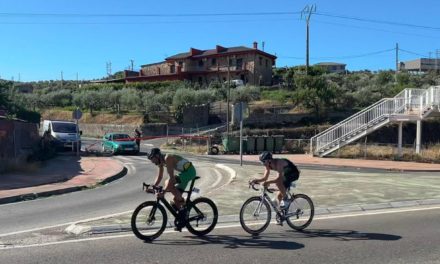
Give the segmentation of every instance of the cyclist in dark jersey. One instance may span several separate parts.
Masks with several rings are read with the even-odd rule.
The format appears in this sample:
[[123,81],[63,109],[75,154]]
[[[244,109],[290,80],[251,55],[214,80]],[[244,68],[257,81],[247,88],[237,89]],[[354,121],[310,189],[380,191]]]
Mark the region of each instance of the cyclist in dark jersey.
[[[286,206],[287,200],[287,191],[290,187],[292,182],[298,179],[300,173],[298,169],[290,160],[286,159],[273,159],[271,152],[263,152],[260,156],[260,161],[264,164],[265,168],[264,176],[259,179],[254,179],[250,182],[256,183],[265,182],[262,184],[266,187],[271,184],[275,184],[279,190],[277,197],[278,201],[281,206]],[[272,180],[268,180],[271,170],[278,172],[278,176]]]

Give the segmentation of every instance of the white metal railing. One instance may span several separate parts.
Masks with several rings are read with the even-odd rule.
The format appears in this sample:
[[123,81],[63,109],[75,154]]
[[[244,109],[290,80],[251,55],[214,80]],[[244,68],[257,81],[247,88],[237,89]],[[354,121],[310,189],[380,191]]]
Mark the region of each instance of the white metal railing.
[[311,142],[310,146],[312,154],[318,154],[321,150],[330,148],[341,141],[345,137],[356,134],[357,132],[366,130],[370,125],[386,121],[391,115],[396,114],[423,115],[424,111],[436,103],[437,106],[440,101],[440,86],[427,89],[413,89],[409,88],[405,89],[393,98],[384,98],[372,105],[311,138]]

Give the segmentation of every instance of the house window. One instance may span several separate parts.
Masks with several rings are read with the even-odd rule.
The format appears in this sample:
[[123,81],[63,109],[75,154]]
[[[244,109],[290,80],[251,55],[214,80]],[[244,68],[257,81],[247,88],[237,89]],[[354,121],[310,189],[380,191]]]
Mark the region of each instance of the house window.
[[233,64],[233,59],[231,57],[229,60],[229,66],[232,66]]
[[183,65],[183,61],[179,61],[178,64],[181,68]]
[[244,59],[240,58],[239,59],[238,58],[236,62],[237,64],[237,69],[242,69],[243,61],[243,60]]
[[262,66],[262,64],[263,58],[261,57],[259,57],[259,65]]
[[268,59],[265,59],[265,66],[268,67]]
[[212,64],[213,66],[217,64],[216,58],[212,58],[211,62],[211,66]]
[[175,65],[170,65],[170,73],[175,73]]
[[198,62],[198,66],[200,67],[204,67],[202,66],[204,65],[203,60],[199,60]]

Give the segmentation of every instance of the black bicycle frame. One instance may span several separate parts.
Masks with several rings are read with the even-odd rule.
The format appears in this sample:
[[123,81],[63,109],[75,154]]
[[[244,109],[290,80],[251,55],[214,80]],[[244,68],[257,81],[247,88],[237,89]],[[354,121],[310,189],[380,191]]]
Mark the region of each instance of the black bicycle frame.
[[[172,215],[176,218],[180,215],[178,215],[179,212],[173,208],[167,200],[163,197],[157,197],[157,203],[158,205],[160,201],[164,205]],[[190,199],[195,182],[199,177],[197,177],[191,181],[191,183],[189,191],[183,191],[183,193],[188,193],[186,200],[185,205],[187,208],[191,201]],[[196,207],[194,207],[197,213],[197,216],[188,219],[188,223],[190,221],[197,220],[204,217],[202,212]],[[150,214],[150,217],[155,215],[155,214],[157,207],[155,205]]]

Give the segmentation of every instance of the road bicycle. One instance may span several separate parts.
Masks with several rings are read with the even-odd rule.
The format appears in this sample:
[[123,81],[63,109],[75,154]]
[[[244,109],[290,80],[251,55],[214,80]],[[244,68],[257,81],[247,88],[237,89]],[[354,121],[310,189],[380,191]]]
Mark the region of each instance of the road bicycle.
[[[276,220],[278,224],[283,225],[284,220],[292,228],[299,231],[304,229],[309,226],[313,219],[314,213],[314,206],[311,198],[304,194],[296,194],[290,193],[290,189],[297,187],[294,182],[287,192],[288,196],[288,205],[284,207],[278,207],[269,197],[268,193],[272,193],[276,190],[265,187],[261,188],[261,195],[252,197],[245,201],[240,210],[240,223],[245,231],[253,235],[257,235],[264,231],[268,226],[271,220],[271,206],[276,214]],[[256,183],[249,182],[249,187],[259,192],[259,189],[255,187]]]
[[194,184],[196,180],[201,178],[197,176],[191,183],[189,191],[183,191],[188,194],[185,203],[182,209],[178,209],[164,198],[164,191],[162,186],[154,186],[143,183],[143,191],[156,193],[157,201],[147,201],[139,205],[133,212],[131,220],[131,225],[133,233],[140,239],[146,241],[150,241],[159,237],[164,231],[168,223],[168,217],[165,208],[175,217],[174,226],[180,231],[182,227],[186,227],[188,231],[197,236],[204,236],[213,230],[217,223],[218,217],[218,211],[214,202],[206,197],[201,197],[191,200],[191,194],[195,191]]

